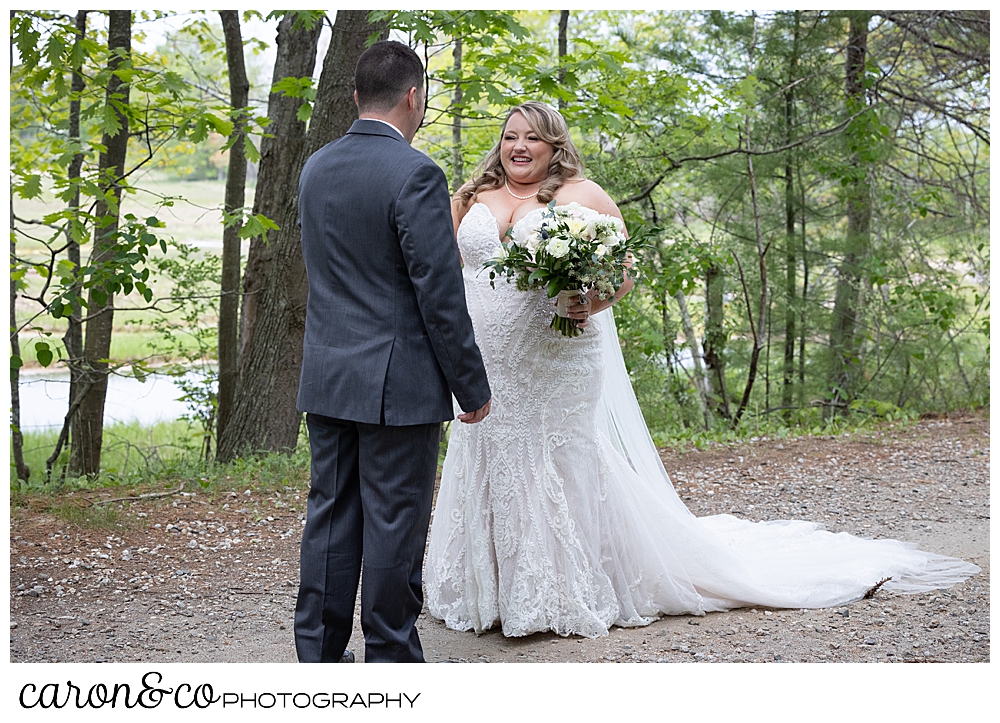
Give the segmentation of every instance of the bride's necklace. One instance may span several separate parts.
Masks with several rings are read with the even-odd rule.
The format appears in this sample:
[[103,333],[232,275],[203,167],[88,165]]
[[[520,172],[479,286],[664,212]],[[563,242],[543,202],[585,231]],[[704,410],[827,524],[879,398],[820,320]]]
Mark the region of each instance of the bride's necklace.
[[513,198],[520,200],[525,200],[533,198],[539,193],[540,189],[532,194],[524,196],[518,195],[512,192],[505,177],[504,184],[507,191]]

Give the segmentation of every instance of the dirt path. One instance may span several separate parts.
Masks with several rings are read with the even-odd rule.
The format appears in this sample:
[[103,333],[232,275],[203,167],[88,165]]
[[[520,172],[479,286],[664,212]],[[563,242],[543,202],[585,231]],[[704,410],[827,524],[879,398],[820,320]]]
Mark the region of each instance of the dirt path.
[[[755,520],[795,518],[821,522],[833,531],[911,541],[926,550],[962,557],[979,565],[983,573],[950,590],[910,597],[879,592],[872,599],[828,610],[744,610],[693,617],[666,618],[640,629],[618,629],[596,640],[542,634],[507,640],[496,630],[478,637],[449,630],[424,614],[419,627],[427,659],[478,662],[902,661],[989,662],[989,420],[968,416],[842,437],[766,440],[700,451],[662,453],[679,494],[698,516],[725,512]],[[247,490],[222,493],[186,492],[169,498],[117,504],[122,525],[113,533],[78,527],[30,507],[11,511],[11,662],[295,662],[291,622],[298,576],[298,543],[304,516],[305,490],[287,486],[280,490]],[[350,646],[359,654],[363,649],[359,624]]]

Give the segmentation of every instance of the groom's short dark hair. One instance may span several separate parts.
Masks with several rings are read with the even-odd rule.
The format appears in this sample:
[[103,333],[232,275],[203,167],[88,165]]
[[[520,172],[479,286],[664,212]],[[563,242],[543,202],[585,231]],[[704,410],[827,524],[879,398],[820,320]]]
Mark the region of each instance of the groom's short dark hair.
[[405,44],[395,41],[377,41],[360,56],[355,73],[355,89],[357,93],[359,112],[386,112],[395,107],[405,93],[415,86],[420,93],[424,85],[424,70],[418,55]]

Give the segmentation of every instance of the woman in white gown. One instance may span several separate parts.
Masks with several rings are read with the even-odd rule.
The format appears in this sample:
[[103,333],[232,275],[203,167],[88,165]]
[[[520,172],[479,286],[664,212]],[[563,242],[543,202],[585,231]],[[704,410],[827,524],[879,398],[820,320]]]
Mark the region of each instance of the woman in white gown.
[[539,291],[522,292],[500,278],[491,289],[488,274],[480,271],[510,226],[537,224],[541,209],[554,198],[559,206],[573,202],[621,218],[616,205],[598,185],[582,179],[582,167],[562,116],[542,103],[527,103],[509,112],[499,142],[484,161],[482,174],[457,192],[453,206],[458,240],[464,263],[467,301],[493,392],[492,414],[479,425],[453,425],[431,529],[424,579],[430,613],[454,629],[481,632],[500,624],[506,636],[521,636],[543,631],[594,637],[607,634],[609,626],[643,626],[662,615],[699,614],[753,605],[792,608],[833,606],[858,599],[883,578],[892,578],[883,588],[909,593],[950,586],[980,571],[972,563],[919,550],[895,540],[869,540],[828,532],[808,521],[748,522],[729,515],[695,518],[677,496],[646,428],[628,378],[609,307],[632,288],[629,279],[610,302],[593,299],[569,309],[585,330],[571,339],[550,328],[554,302]]

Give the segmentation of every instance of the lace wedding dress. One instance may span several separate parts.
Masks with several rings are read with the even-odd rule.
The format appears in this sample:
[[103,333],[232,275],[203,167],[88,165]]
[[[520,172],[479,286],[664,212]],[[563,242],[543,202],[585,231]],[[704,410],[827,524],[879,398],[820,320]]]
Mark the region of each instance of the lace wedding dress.
[[453,424],[430,535],[424,579],[430,612],[454,629],[481,632],[500,624],[507,637],[545,631],[594,637],[606,634],[610,626],[642,626],[662,615],[695,614],[755,605],[789,608],[827,607],[856,600],[884,577],[893,578],[883,588],[913,593],[950,586],[980,571],[962,560],[916,550],[912,545],[892,540],[870,540],[828,531],[806,521],[749,522],[729,515],[696,518],[677,496],[650,437],[628,380],[611,312],[596,314],[579,337],[567,338],[550,328],[554,305],[542,292],[520,292],[500,278],[493,289],[481,267],[499,244],[499,226],[487,206],[478,202],[469,210],[458,231],[469,308],[493,392],[492,413],[478,425]]

